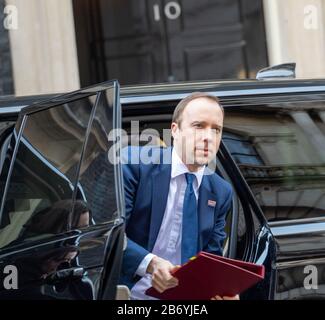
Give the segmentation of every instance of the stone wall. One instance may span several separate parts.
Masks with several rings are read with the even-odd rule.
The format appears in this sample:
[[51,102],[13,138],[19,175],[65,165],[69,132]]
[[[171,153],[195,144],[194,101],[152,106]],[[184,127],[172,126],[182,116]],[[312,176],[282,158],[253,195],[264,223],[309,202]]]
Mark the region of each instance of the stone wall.
[[14,5],[17,9],[17,29],[13,29],[9,31],[12,56],[12,60],[15,88],[16,95],[22,95],[46,93],[55,93],[71,91],[79,88],[79,74],[72,4],[70,0],[6,0],[7,5]]
[[10,48],[8,30],[4,27],[4,23],[6,16],[4,13],[5,0],[0,0],[0,22],[1,20],[0,27],[0,95],[12,94],[14,89],[13,86],[13,78],[11,62],[11,52]]

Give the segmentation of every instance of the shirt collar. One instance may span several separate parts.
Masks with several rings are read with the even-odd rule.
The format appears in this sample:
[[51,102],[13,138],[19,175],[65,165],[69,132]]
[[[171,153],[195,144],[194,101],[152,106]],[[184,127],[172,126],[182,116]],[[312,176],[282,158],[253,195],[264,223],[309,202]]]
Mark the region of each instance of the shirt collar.
[[195,175],[198,184],[198,188],[199,188],[202,181],[205,167],[205,165],[196,172],[190,172],[186,165],[183,162],[176,152],[175,148],[173,148],[172,151],[172,161],[171,178],[174,178],[180,175],[187,173],[191,173]]

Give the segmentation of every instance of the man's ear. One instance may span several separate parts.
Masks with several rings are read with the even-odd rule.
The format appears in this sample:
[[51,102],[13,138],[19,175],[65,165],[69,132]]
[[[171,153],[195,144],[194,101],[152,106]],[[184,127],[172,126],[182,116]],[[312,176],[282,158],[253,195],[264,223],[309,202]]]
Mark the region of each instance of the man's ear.
[[171,133],[173,138],[175,139],[176,135],[177,136],[179,128],[177,123],[176,122],[172,122],[171,127]]

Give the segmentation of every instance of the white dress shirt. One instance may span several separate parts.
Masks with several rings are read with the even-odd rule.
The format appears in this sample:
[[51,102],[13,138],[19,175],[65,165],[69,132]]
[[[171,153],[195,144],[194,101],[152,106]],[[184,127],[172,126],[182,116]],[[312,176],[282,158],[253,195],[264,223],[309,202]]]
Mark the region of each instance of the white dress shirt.
[[[152,253],[148,254],[142,261],[137,269],[136,274],[142,277],[131,289],[131,300],[145,300],[149,299],[156,300],[155,298],[146,295],[145,292],[151,285],[151,275],[145,272],[151,260],[155,255],[167,260],[176,265],[180,265],[181,263],[182,222],[183,206],[184,197],[187,184],[185,174],[186,173],[190,172],[186,166],[179,157],[174,147],[172,151],[171,177],[167,201],[163,219]],[[202,181],[204,170],[204,166],[196,172],[192,172],[196,177],[193,182],[193,186],[196,198],[198,200],[198,193],[200,185]]]

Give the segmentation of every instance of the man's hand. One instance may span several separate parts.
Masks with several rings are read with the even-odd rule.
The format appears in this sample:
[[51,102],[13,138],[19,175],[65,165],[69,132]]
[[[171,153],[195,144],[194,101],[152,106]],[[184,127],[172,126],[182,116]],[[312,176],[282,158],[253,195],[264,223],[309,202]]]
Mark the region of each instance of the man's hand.
[[230,296],[226,296],[220,297],[222,296],[217,295],[211,298],[211,300],[239,300],[239,296],[237,293],[237,295],[229,297]]
[[176,267],[168,261],[159,257],[155,256],[156,257],[153,257],[148,266],[147,271],[148,273],[152,274],[152,285],[157,291],[161,293],[170,288],[174,287],[178,285],[178,279],[172,276],[170,272]]

